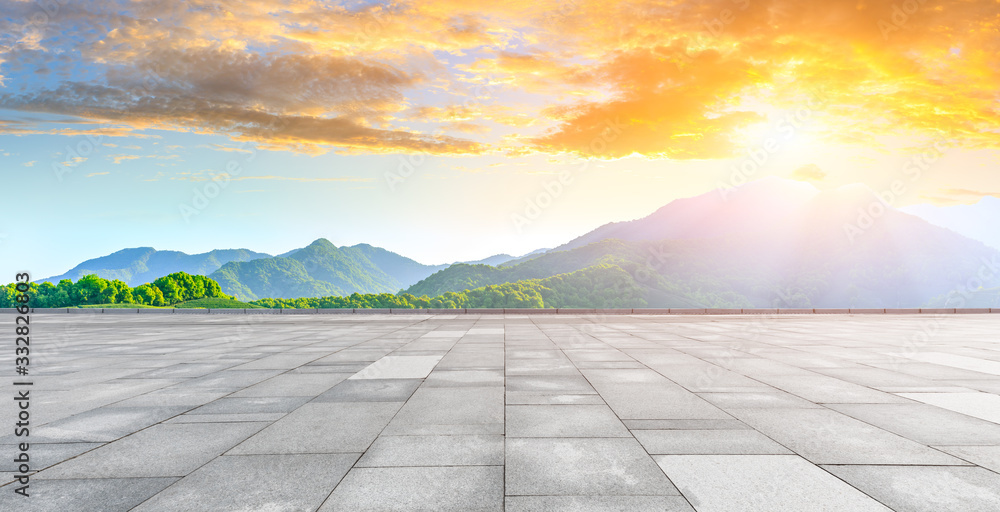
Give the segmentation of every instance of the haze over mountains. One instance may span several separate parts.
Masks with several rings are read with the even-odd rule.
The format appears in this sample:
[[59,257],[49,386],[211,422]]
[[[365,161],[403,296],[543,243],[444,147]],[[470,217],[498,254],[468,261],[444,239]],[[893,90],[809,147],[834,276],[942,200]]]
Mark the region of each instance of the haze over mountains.
[[927,204],[914,205],[901,208],[901,211],[920,217],[935,225],[944,227],[970,238],[976,239],[996,249],[1000,249],[1000,197],[986,196],[973,205],[939,206]]
[[542,255],[497,269],[480,266],[456,265],[436,274],[406,290],[418,296],[573,272],[599,264],[611,264],[626,270],[646,292],[646,305],[661,307],[919,307],[949,294],[969,294],[969,286],[1000,287],[1000,253],[976,241],[885,205],[869,188],[858,185],[820,192],[811,186],[774,178],[764,179],[724,193],[714,192],[673,202],[645,218],[605,225]]
[[535,289],[548,289],[565,304],[622,305],[620,297],[627,296],[634,307],[913,307],[928,305],[962,306],[955,300],[978,304],[1000,301],[1000,252],[969,237],[996,238],[997,232],[981,226],[995,226],[994,202],[985,200],[974,208],[941,209],[907,208],[953,229],[945,228],[886,205],[867,187],[856,185],[823,192],[805,183],[768,177],[733,189],[677,200],[638,220],[609,223],[551,250],[540,250],[518,258],[502,254],[475,262],[429,266],[384,249],[365,244],[339,248],[324,238],[276,257],[241,249],[193,255],[147,248],[129,249],[83,263],[60,278],[91,273],[124,280],[133,286],[179,270],[206,275],[218,281],[224,292],[241,299],[314,297],[358,293],[406,293],[429,297],[492,285],[522,282]]
[[151,247],[139,247],[120,250],[109,255],[88,260],[78,265],[64,274],[43,279],[38,281],[57,283],[64,278],[75,281],[88,274],[96,274],[105,279],[118,279],[134,287],[151,281],[174,272],[184,272],[194,275],[207,275],[217,270],[223,265],[232,261],[248,261],[261,258],[271,258],[269,254],[256,252],[245,249],[226,249],[191,255],[179,251],[157,250]]

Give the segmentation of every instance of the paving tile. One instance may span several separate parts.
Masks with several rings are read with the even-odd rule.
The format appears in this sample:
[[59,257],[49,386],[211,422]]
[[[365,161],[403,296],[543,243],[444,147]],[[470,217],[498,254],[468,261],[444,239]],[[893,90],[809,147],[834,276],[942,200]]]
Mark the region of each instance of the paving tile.
[[[39,317],[39,328],[73,333],[73,342],[38,365],[32,405],[32,465],[34,491],[50,493],[30,506],[45,510],[239,510],[431,510],[747,510],[886,510],[875,499],[898,510],[974,510],[993,499],[999,465],[1000,353],[995,345],[1000,315],[947,316],[915,352],[911,337],[927,319],[904,315],[809,315],[777,317],[545,315],[280,315],[252,317],[199,315],[116,315],[112,317],[49,314]],[[0,449],[10,451],[17,438],[0,436]],[[11,480],[10,464],[0,467],[0,485]],[[13,408],[0,408],[0,423],[11,423]],[[0,493],[0,510],[6,510],[12,493]],[[10,364],[0,364],[0,376],[10,376]],[[681,496],[663,471],[686,493]]]
[[[102,443],[45,443],[29,442],[29,448],[30,466],[36,471],[72,458],[103,445]],[[0,465],[0,472],[15,472],[19,463],[15,462],[12,457],[5,457]],[[14,454],[16,450],[15,445],[0,445],[0,449],[5,455]]]
[[289,413],[309,401],[309,397],[290,396],[288,397],[259,397],[221,398],[210,403],[192,410],[190,414],[239,414],[262,413]]
[[977,392],[975,393],[900,393],[899,396],[907,398],[989,421],[995,423],[1000,423],[1000,395],[988,393]]
[[200,423],[156,425],[106,445],[46,470],[41,474],[48,479],[155,477],[183,476],[188,474],[264,428],[266,423],[245,423]]
[[764,408],[821,408],[822,406],[788,393],[776,390],[769,391],[756,391],[716,393],[698,393],[698,396],[724,410],[739,408],[749,408],[753,409]]
[[829,408],[883,429],[927,445],[960,445],[983,444],[1000,445],[1000,425],[970,416],[933,406],[919,403],[911,404],[829,404]]
[[937,512],[948,510],[967,512],[995,512],[1000,504],[1000,475],[982,468],[973,467],[925,466],[822,466],[827,470],[898,512]]
[[1000,361],[993,361],[981,358],[938,352],[922,352],[906,356],[912,359],[923,362],[963,369],[987,374],[1000,376]]
[[421,384],[421,380],[417,379],[363,379],[359,380],[345,380],[319,395],[313,401],[314,403],[331,402],[406,402]]
[[935,446],[935,448],[995,472],[1000,473],[1000,446],[996,445],[984,446],[977,445],[975,446]]
[[623,420],[623,423],[631,430],[730,430],[749,429],[750,427],[741,421],[734,419],[722,419],[700,420],[691,419],[685,420]]
[[507,512],[624,512],[647,511],[670,512],[695,512],[685,498],[677,496],[507,496],[505,502]]
[[921,444],[828,409],[737,409],[731,411],[737,418],[815,464],[964,464],[964,462]]
[[379,436],[357,463],[357,467],[431,466],[504,465],[504,437],[496,435],[399,436]]
[[601,396],[621,419],[730,419],[729,415],[713,405],[651,370],[629,370],[587,369],[582,371]]
[[425,380],[423,385],[429,387],[471,387],[494,386],[504,386],[504,375],[502,370],[435,370],[429,374]]
[[888,508],[818,467],[797,456],[791,455],[659,455],[654,458],[666,474],[676,485],[698,512],[842,512],[891,512]]
[[555,394],[592,394],[596,392],[582,375],[575,375],[540,375],[536,376],[508,375],[506,379],[506,390],[513,392],[525,391],[530,392],[541,392]]
[[396,402],[344,402],[340,403],[313,403],[302,406],[229,451],[229,455],[316,453],[363,453],[371,444],[403,404]]
[[632,433],[649,454],[724,454],[733,455],[756,454],[791,454],[792,452],[755,430],[636,430]]
[[[182,406],[171,406],[169,407],[102,407],[53,422],[31,431],[31,436],[34,442],[106,442],[114,440],[187,411],[190,407]],[[13,435],[0,438],[0,443],[7,442],[16,439]]]
[[317,373],[313,374],[305,373],[285,373],[272,378],[232,394],[233,398],[252,397],[286,397],[297,396],[314,397],[328,390],[349,377],[350,373]]
[[600,395],[594,394],[555,394],[532,391],[523,392],[513,391],[506,391],[506,403],[509,405],[568,405],[572,404],[583,405],[605,405],[605,401]]
[[202,510],[259,511],[316,510],[358,458],[358,454],[304,454],[300,455],[257,455],[223,456],[215,459],[136,508],[136,512],[164,512]]
[[139,478],[105,479],[49,480],[34,478],[30,480],[29,498],[15,494],[11,488],[5,486],[0,493],[0,510],[23,512],[79,511],[123,512],[128,511],[175,482],[177,478]]
[[247,413],[225,414],[203,414],[185,413],[163,422],[164,424],[187,423],[217,423],[240,422],[265,422],[269,423],[279,420],[288,413]]
[[415,510],[469,512],[502,511],[504,494],[503,468],[494,466],[460,466],[450,467],[353,468],[319,510],[328,512],[341,511],[411,511]]
[[[504,405],[503,390],[496,387],[464,388],[422,388],[418,389],[406,403],[388,426],[384,434],[391,435],[465,434],[479,434],[502,433],[504,419]],[[456,426],[481,427],[487,428],[452,428]]]
[[378,360],[349,378],[352,379],[421,379],[427,377],[443,356],[403,356],[389,355]]
[[677,491],[658,468],[650,457],[634,439],[580,438],[511,438],[506,441],[506,491],[507,495],[574,496],[603,495],[678,495]]
[[520,437],[632,437],[629,431],[607,405],[507,405],[505,420],[507,438]]
[[803,375],[771,375],[761,374],[754,377],[778,389],[816,403],[905,403],[899,396],[843,381],[836,378],[817,374]]

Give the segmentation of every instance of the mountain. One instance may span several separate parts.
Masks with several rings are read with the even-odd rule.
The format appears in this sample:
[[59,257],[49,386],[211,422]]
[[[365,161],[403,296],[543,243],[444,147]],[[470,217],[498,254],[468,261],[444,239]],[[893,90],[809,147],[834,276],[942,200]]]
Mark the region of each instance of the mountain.
[[76,281],[87,274],[96,274],[105,279],[118,279],[133,287],[150,282],[162,276],[181,271],[194,275],[207,275],[215,271],[227,263],[234,261],[241,262],[270,257],[270,255],[242,249],[215,250],[204,253],[191,255],[177,251],[159,251],[151,247],[140,247],[120,250],[109,255],[85,261],[64,274],[47,278],[39,281],[57,283],[64,278]]
[[596,241],[612,238],[629,241],[679,239],[710,238],[757,230],[764,226],[780,224],[799,210],[820,192],[812,185],[796,181],[772,177],[767,177],[733,189],[722,189],[694,197],[675,200],[646,217],[632,221],[609,223],[554,249],[558,251],[580,247]]
[[230,262],[208,276],[218,282],[223,292],[242,300],[254,300],[266,297],[277,298],[312,297],[334,295],[343,295],[343,290],[330,283],[317,280],[310,276],[302,262],[288,258],[275,257],[244,262]]
[[306,247],[286,253],[286,257],[278,257],[226,264],[209,276],[219,282],[224,292],[240,299],[316,297],[327,295],[348,295],[354,293],[394,293],[446,267],[446,265],[425,265],[387,250],[366,244],[339,248],[325,239],[318,239]]
[[541,248],[516,258],[512,258],[499,264],[489,263],[484,261],[474,263],[481,263],[499,266],[506,266],[518,264],[544,254],[553,249],[549,248]]
[[900,208],[901,211],[917,216],[935,225],[949,229],[964,236],[980,241],[993,248],[1000,249],[1000,202],[1000,198],[992,196],[985,196],[978,203],[970,205],[944,206],[938,206],[927,204],[920,204]]
[[[710,307],[920,307],[936,297],[960,290],[972,279],[987,274],[992,276],[983,287],[1000,286],[1000,253],[976,241],[887,206],[869,188],[858,185],[820,192],[812,187],[769,178],[721,194],[717,192],[673,202],[642,219],[605,225],[559,248],[523,262],[498,268],[481,265],[453,266],[432,275],[406,291],[415,295],[431,295],[529,279],[538,279],[604,264],[613,264],[625,269],[646,292],[646,302],[652,307],[681,307],[693,304]],[[760,212],[771,203],[780,214]]]
[[480,260],[461,262],[463,263],[473,265],[478,264],[482,264],[494,266],[498,266],[505,263],[515,259],[515,257],[508,254],[498,254]]

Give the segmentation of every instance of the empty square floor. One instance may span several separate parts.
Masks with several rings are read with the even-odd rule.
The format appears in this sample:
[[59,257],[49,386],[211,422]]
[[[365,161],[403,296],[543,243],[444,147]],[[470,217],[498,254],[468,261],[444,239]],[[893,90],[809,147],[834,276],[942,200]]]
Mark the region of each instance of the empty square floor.
[[[10,397],[22,389],[11,382],[30,380],[30,437],[0,436],[0,510],[195,511],[699,511],[997,511],[1000,492],[1000,315],[844,315],[702,316],[461,314],[455,315],[115,315],[33,314],[30,376],[14,376],[13,347],[0,357],[0,374]],[[16,495],[18,443],[30,442],[30,497]],[[4,426],[17,423],[17,403],[9,399],[0,409]]]

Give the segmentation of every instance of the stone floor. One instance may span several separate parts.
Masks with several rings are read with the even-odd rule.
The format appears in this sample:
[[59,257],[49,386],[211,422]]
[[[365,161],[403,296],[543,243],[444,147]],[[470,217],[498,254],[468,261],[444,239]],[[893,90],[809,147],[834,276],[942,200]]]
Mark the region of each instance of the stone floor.
[[[11,483],[0,489],[0,510],[89,511],[366,511],[370,510],[541,511],[997,511],[1000,499],[1000,315],[745,316],[359,315],[264,316],[244,315],[45,315],[32,318],[31,461],[30,499],[15,495]],[[12,481],[16,403],[9,399],[0,407],[3,483]],[[0,371],[8,396],[14,395],[11,350],[3,350]]]

